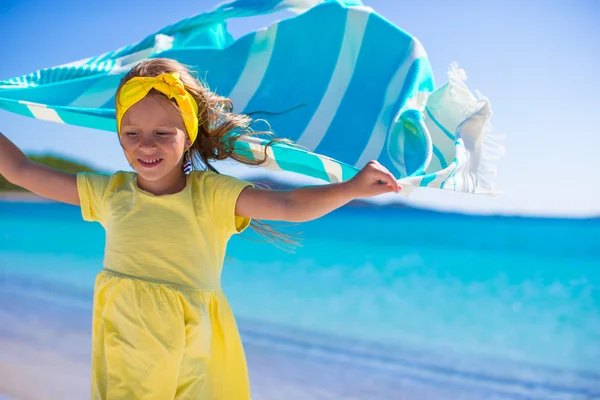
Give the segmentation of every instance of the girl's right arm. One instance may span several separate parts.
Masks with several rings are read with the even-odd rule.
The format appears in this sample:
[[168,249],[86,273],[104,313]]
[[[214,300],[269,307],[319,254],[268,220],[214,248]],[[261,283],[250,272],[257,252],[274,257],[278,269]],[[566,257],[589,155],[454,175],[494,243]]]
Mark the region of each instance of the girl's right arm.
[[58,171],[38,163],[29,160],[23,152],[0,132],[0,175],[4,176],[8,181],[46,198],[75,205],[80,205],[80,202],[77,187],[77,180],[76,176]]

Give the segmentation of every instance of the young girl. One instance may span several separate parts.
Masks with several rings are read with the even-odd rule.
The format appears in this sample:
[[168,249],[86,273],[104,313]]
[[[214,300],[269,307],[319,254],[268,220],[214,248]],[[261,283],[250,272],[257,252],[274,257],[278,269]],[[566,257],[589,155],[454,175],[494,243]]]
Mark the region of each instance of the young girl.
[[[248,117],[232,113],[231,102],[207,90],[178,62],[166,59],[152,59],[137,65],[122,80],[116,95],[116,108],[118,136],[126,158],[134,172],[120,172],[110,175],[82,173],[74,177],[33,162],[0,133],[0,173],[11,182],[47,198],[80,206],[84,220],[100,222],[106,231],[104,267],[95,281],[92,342],[92,399],[208,399],[245,400],[251,398],[244,353],[236,324],[220,283],[221,270],[229,237],[247,228],[252,220],[308,221],[322,216],[354,199],[400,190],[395,178],[377,162],[371,162],[352,179],[343,183],[301,188],[289,191],[276,191],[254,188],[250,183],[217,173],[210,161],[231,158],[247,164],[259,164],[233,151],[233,143],[241,136],[251,134]],[[203,170],[192,170],[192,161],[201,163]]]

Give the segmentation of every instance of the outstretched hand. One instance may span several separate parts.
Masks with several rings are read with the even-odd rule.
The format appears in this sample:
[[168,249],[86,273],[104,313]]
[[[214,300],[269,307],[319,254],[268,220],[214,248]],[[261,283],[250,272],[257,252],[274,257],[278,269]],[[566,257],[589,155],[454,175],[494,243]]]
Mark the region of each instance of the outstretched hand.
[[391,192],[397,193],[402,190],[402,188],[390,171],[389,171],[377,161],[370,161],[361,171],[347,182],[348,187],[354,198],[363,198],[372,197],[381,194]]
[[395,178],[386,168],[376,161],[371,161],[352,178],[342,183],[319,185],[303,187],[287,191],[269,190],[249,187],[243,190],[237,199],[236,208],[236,215],[254,219],[299,222],[314,220],[346,204],[354,199],[370,197],[389,192],[398,192],[402,190]]

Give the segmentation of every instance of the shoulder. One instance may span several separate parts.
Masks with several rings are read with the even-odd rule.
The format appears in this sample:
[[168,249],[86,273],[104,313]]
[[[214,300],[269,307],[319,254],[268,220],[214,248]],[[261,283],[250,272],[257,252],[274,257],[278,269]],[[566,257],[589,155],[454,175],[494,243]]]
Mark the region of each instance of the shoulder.
[[114,193],[132,184],[133,180],[133,173],[123,172],[119,172],[112,174],[82,172],[77,174],[77,187],[83,218],[88,221],[98,221],[102,223],[106,217],[106,210],[110,209],[115,197]]
[[80,188],[85,187],[97,191],[104,192],[104,193],[126,188],[132,184],[136,173],[125,171],[118,171],[112,174],[92,172],[81,172],[77,174],[77,183]]
[[214,207],[218,208],[223,206],[227,207],[232,204],[234,205],[239,195],[245,188],[254,186],[252,183],[232,176],[209,171],[193,171],[191,177],[193,184],[192,188],[195,201],[201,201],[203,205],[208,205],[209,208]]
[[128,187],[133,185],[136,177],[136,173],[128,171],[117,171],[110,176],[109,182],[111,186],[118,187]]
[[211,171],[192,171],[191,176],[191,181],[198,187],[196,188],[205,191],[219,190],[231,188],[235,188],[253,186],[253,184],[249,182],[232,176]]
[[207,210],[216,226],[221,227],[216,230],[222,232],[228,237],[235,233],[243,231],[250,223],[250,219],[236,216],[235,211],[238,198],[241,193],[245,188],[254,186],[253,184],[244,180],[229,175],[216,173],[211,171],[194,171],[192,177],[192,182],[196,182],[197,187],[194,189],[195,197],[195,203]]
[[80,172],[76,174],[83,178],[93,180],[109,182],[123,182],[127,180],[131,180],[137,175],[133,172],[127,171],[117,171],[113,173],[91,172]]

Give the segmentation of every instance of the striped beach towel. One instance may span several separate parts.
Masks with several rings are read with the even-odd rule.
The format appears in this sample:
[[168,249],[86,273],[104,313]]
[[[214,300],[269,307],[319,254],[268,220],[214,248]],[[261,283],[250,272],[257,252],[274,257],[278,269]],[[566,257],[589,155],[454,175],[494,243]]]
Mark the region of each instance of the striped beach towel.
[[[378,160],[394,174],[407,192],[416,187],[426,187],[471,193],[492,193],[497,161],[504,151],[488,127],[492,109],[487,98],[471,93],[465,84],[464,72],[454,65],[450,66],[447,83],[436,88],[425,50],[417,39],[394,25],[358,0],[237,0],[170,25],[134,44],[108,53],[0,82],[0,108],[34,118],[116,132],[114,93],[122,76],[137,63],[147,58],[163,57],[175,59],[193,68],[212,90],[232,99],[235,111],[266,120],[277,136],[292,139],[298,146],[279,144],[270,149],[271,160],[265,168],[289,171],[332,182],[348,181],[370,160]],[[245,18],[281,10],[291,10],[297,14],[234,40],[225,23],[231,18]],[[262,152],[265,139],[253,138],[238,142],[239,149],[254,154]]]

